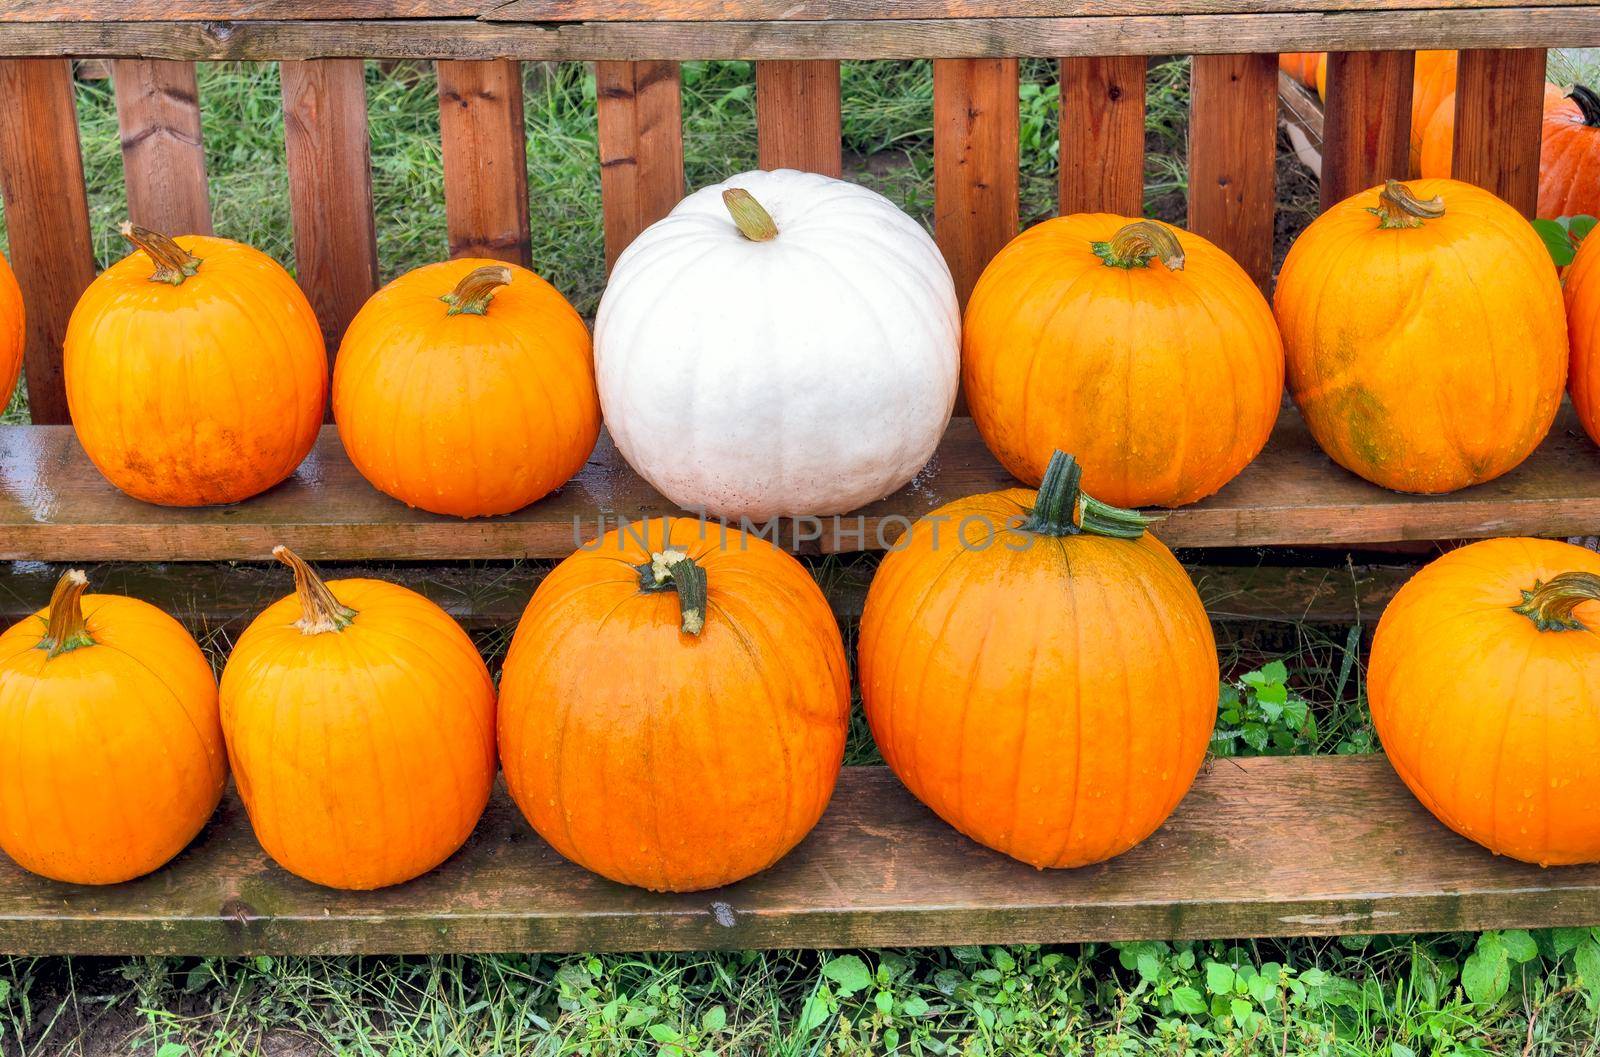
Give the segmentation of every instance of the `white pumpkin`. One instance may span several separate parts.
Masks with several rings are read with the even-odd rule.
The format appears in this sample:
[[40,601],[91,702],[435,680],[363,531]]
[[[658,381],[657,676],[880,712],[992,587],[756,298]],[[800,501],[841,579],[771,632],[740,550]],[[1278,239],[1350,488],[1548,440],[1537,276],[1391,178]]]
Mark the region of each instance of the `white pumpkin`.
[[687,509],[760,522],[779,516],[839,514],[883,497],[909,481],[931,458],[949,420],[959,378],[960,315],[948,266],[924,229],[880,194],[848,182],[792,170],[746,172],[687,196],[668,216],[645,230],[618,259],[597,315],[594,348],[599,396],[607,425],[627,463],[668,498]]

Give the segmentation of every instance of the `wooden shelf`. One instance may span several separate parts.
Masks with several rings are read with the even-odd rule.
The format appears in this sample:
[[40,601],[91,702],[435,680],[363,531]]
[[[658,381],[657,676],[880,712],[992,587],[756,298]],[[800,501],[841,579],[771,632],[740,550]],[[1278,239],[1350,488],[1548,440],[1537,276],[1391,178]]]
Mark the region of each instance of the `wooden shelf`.
[[282,954],[705,949],[1173,939],[1591,925],[1600,920],[1600,867],[1542,869],[1496,857],[1443,828],[1410,796],[1381,756],[1213,760],[1170,822],[1145,843],[1110,863],[1075,871],[1038,871],[967,841],[921,806],[882,768],[847,768],[820,827],[788,857],[763,875],[718,891],[681,895],[659,895],[606,882],[563,860],[528,828],[501,793],[466,847],[438,870],[412,883],[376,893],[340,893],[297,880],[264,858],[232,796],[194,846],[153,876],[118,887],[83,888],[46,882],[0,863],[0,950],[16,954]]
[[[414,511],[370,488],[349,463],[331,426],[293,479],[259,497],[230,507],[187,509],[157,507],[130,499],[108,485],[83,455],[69,426],[0,427],[0,560],[81,561],[264,560],[279,542],[314,560],[390,560],[467,558],[560,557],[625,518],[670,514],[677,511],[628,469],[605,438],[583,472],[556,494],[512,516],[464,521]],[[1285,410],[1269,447],[1241,476],[1211,500],[1175,512],[1154,530],[1166,544],[1188,547],[1335,544],[1510,535],[1577,536],[1600,530],[1600,454],[1566,409],[1546,442],[1522,467],[1496,481],[1444,497],[1419,497],[1383,491],[1338,468],[1316,448],[1295,411]],[[956,497],[1016,485],[986,450],[969,419],[956,419],[930,469],[904,490],[839,522],[785,523],[778,537],[801,553],[880,549],[913,519]]]

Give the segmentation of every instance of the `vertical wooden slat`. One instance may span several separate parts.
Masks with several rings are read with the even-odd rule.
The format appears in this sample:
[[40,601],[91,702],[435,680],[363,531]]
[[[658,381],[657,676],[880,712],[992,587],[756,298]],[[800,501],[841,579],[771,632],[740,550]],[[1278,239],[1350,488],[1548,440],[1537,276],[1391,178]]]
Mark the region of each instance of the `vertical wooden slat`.
[[607,265],[608,271],[625,248],[646,227],[667,214],[684,195],[684,183],[679,64],[667,61],[596,61],[598,135]]
[[1547,55],[1544,49],[1498,49],[1494,50],[1464,50],[1459,53],[1455,108],[1453,176],[1490,190],[1532,218],[1537,202],[1541,133],[1543,87]]
[[756,103],[759,167],[768,170],[783,168],[799,169],[836,177],[842,173],[840,70],[837,60],[775,61],[756,62]]
[[23,296],[26,314],[25,367],[33,422],[58,424],[69,422],[62,371],[62,345],[68,320],[79,296],[96,275],[74,103],[71,67],[67,59],[0,59],[0,191],[4,197],[12,265]]
[[484,61],[439,61],[437,65],[447,230],[450,255],[492,258],[527,267],[532,266],[526,163],[526,140],[521,63],[512,59]]
[[1409,51],[1382,51],[1374,52],[1333,52],[1328,55],[1321,178],[1321,207],[1325,210],[1352,195],[1391,178],[1404,179],[1408,173],[1411,99],[1413,82],[1414,53]]
[[1060,213],[1109,212],[1132,216],[1142,215],[1145,132],[1146,59],[1142,55],[1061,59],[1060,67]]
[[358,59],[321,59],[282,62],[282,87],[285,116],[285,136],[297,276],[323,327],[331,363],[345,327],[379,284],[363,62]]
[[133,223],[170,234],[211,234],[212,224],[195,65],[191,62],[121,58],[111,64],[119,122],[129,216]]
[[959,298],[963,304],[988,261],[1016,234],[1018,225],[1019,131],[1018,66],[1016,59],[942,59],[934,61],[934,235],[951,269]]
[[1277,57],[1273,54],[1198,55],[1193,58],[1189,152],[1189,227],[1226,250],[1264,288],[1270,283],[1274,226]]

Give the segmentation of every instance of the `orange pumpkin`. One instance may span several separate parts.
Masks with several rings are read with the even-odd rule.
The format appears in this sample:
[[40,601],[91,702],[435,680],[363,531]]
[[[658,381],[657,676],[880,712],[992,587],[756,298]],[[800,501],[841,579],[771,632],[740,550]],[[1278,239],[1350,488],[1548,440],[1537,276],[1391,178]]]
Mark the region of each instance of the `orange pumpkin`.
[[732,883],[774,864],[810,832],[827,805],[840,768],[850,705],[849,673],[837,623],[815,582],[796,560],[755,536],[692,519],[656,519],[611,531],[566,559],[541,583],[517,628],[502,674],[499,743],[507,787],[532,826],[564,856],[612,880],[656,890],[694,891]]
[[1555,417],[1565,380],[1568,350],[1560,283],[1540,238],[1514,209],[1487,191],[1455,180],[1420,180],[1407,185],[1393,180],[1342,201],[1312,223],[1292,246],[1279,275],[1274,304],[1286,351],[1288,386],[1318,444],[1340,465],[1385,488],[1418,493],[1446,492],[1493,479],[1518,465],[1541,442]]
[[79,441],[92,462],[112,484],[135,498],[164,505],[191,506],[237,502],[258,494],[291,475],[317,439],[326,399],[327,365],[321,332],[310,306],[292,278],[272,258],[238,242],[205,236],[168,237],[126,224],[121,231],[138,249],[105,271],[82,295],[71,317],[65,339],[64,373],[68,404]]
[[344,446],[355,466],[374,486],[409,505],[437,513],[466,517],[510,513],[548,494],[582,468],[598,437],[600,414],[588,333],[579,315],[555,289],[531,271],[486,260],[460,259],[421,267],[398,278],[374,295],[355,317],[342,342],[333,377],[333,410]]
[[22,367],[25,338],[25,311],[20,289],[14,276],[3,255],[0,255],[0,409],[8,401],[16,386]]
[[467,634],[444,611],[419,594],[391,583],[364,578],[324,582],[287,547],[272,552],[295,572],[296,593],[269,606],[242,634],[224,669],[220,692],[222,723],[238,789],[261,845],[277,863],[302,878],[334,888],[365,890],[401,883],[427,872],[453,854],[470,834],[486,805],[494,776],[494,689],[486,668]]
[[[1425,177],[1448,177],[1452,175],[1453,163],[1453,145],[1455,125],[1455,98],[1453,92],[1435,111],[1422,134],[1420,173]],[[1563,104],[1566,98],[1558,87],[1547,84],[1544,91],[1545,137],[1548,142],[1551,126],[1551,108]],[[1543,206],[1545,188],[1543,151],[1548,151],[1547,147],[1542,149],[1539,216],[1546,216]],[[1563,214],[1547,214],[1554,217]]]
[[1573,405],[1586,432],[1596,443],[1600,443],[1600,239],[1592,235],[1581,242],[1573,262],[1566,271],[1564,286],[1570,341],[1569,391]]
[[1324,53],[1312,52],[1279,53],[1279,68],[1307,88],[1317,87],[1317,71]]
[[[1448,115],[1453,125],[1454,102],[1459,54],[1454,51],[1417,51],[1415,56],[1409,139],[1410,143],[1409,154],[1410,175],[1429,175],[1422,168],[1423,141],[1426,130],[1437,115]],[[1449,176],[1447,171],[1439,175]]]
[[1227,254],[1200,236],[1157,223],[1101,213],[1049,219],[1017,236],[986,267],[970,298],[963,324],[963,387],[974,419],[987,445],[1016,478],[1037,486],[1056,447],[1078,451],[1085,462],[1085,489],[1117,506],[1180,506],[1217,492],[1254,458],[1268,439],[1283,396],[1283,350],[1270,308],[1253,281]]
[[1553,86],[1547,86],[1543,118],[1537,217],[1553,219],[1566,216],[1600,215],[1600,96],[1586,86],[1576,85],[1566,96]]
[[1376,729],[1394,769],[1428,809],[1452,829],[1497,853],[1542,865],[1600,862],[1600,713],[1594,692],[1600,681],[1600,554],[1562,542],[1533,539],[1497,539],[1472,544],[1444,555],[1413,576],[1388,605],[1376,630],[1368,676],[1369,699]]
[[0,847],[23,868],[55,880],[81,884],[114,884],[147,874],[166,863],[194,839],[218,805],[227,775],[214,675],[200,647],[176,620],[146,602],[115,595],[84,595],[87,579],[75,569],[61,576],[48,606],[0,634],[0,759]]
[[1143,530],[1144,518],[1081,495],[1076,462],[1058,455],[1038,492],[1016,489],[959,499],[921,519],[883,560],[869,591],[861,626],[858,664],[865,712],[882,756],[914,795],[954,827],[984,845],[1038,867],[1077,867],[1111,858],[1134,846],[1161,825],[1188,790],[1206,754],[1216,716],[1219,670],[1211,627],[1196,590],[1171,552]]

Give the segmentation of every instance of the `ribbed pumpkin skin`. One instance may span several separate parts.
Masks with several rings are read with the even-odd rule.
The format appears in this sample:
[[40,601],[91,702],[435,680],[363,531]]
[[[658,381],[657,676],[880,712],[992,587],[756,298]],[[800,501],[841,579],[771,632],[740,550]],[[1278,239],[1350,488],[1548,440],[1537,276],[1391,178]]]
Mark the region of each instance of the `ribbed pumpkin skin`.
[[[1455,123],[1455,97],[1452,92],[1434,112],[1422,133],[1420,173],[1425,177],[1451,177],[1453,165],[1453,146]],[[1546,169],[1550,158],[1551,108],[1558,107],[1566,101],[1561,89],[1548,83],[1544,90],[1544,142],[1541,149],[1541,175],[1537,217],[1553,217],[1566,214],[1546,212]],[[1575,112],[1575,104],[1569,104]]]
[[22,367],[25,338],[25,312],[20,290],[13,274],[3,255],[0,255],[0,393],[8,400],[16,386]]
[[1518,465],[1546,435],[1560,403],[1568,357],[1561,289],[1548,253],[1525,219],[1487,191],[1453,180],[1417,180],[1407,184],[1418,199],[1442,196],[1447,214],[1416,228],[1382,229],[1369,208],[1378,205],[1377,187],[1352,196],[1315,220],[1292,246],[1279,276],[1274,305],[1285,347],[1289,388],[1316,441],[1342,466],[1383,487],[1413,493],[1442,493],[1493,479]]
[[1579,105],[1554,86],[1547,86],[1543,116],[1537,217],[1552,219],[1565,216],[1600,215],[1600,127],[1587,124]]
[[1317,72],[1322,53],[1314,52],[1279,53],[1279,68],[1308,88],[1315,88],[1317,84]]
[[220,800],[227,774],[214,675],[201,649],[177,621],[148,603],[122,596],[89,594],[82,597],[87,630],[96,642],[50,658],[40,646],[48,620],[48,608],[14,625],[0,637],[0,779],[0,848],[27,870],[62,882],[97,885],[124,882],[159,868],[188,845],[211,816]]
[[976,424],[989,447],[1015,477],[1037,487],[1055,449],[1075,452],[1084,464],[1084,490],[1116,506],[1178,506],[1200,500],[1224,486],[1257,455],[1269,437],[1283,396],[1283,350],[1270,308],[1253,282],[1228,255],[1201,237],[1171,227],[1187,257],[1182,271],[1170,271],[1157,258],[1133,268],[1109,266],[1090,249],[1133,221],[1112,214],[1085,214],[1047,220],[1020,234],[984,270],[970,298],[963,326],[963,388]]
[[[1409,162],[1411,175],[1430,175],[1423,167],[1422,158],[1425,133],[1437,116],[1446,115],[1453,127],[1454,102],[1458,65],[1458,53],[1450,50],[1415,52],[1410,132]],[[1441,176],[1450,175],[1446,170]]]
[[417,268],[382,288],[357,314],[342,342],[333,377],[333,408],[343,444],[356,468],[378,489],[416,508],[463,517],[494,515],[517,511],[562,485],[583,466],[598,437],[600,418],[588,332],[578,314],[556,289],[529,270],[512,266],[512,282],[496,291],[484,314],[450,314],[440,299],[476,268],[501,262],[459,259]]
[[[1204,759],[1216,718],[1218,667],[1211,628],[1196,590],[1169,551],[1148,532],[1136,542],[1081,535],[1049,539],[1006,528],[1034,504],[1035,492],[1016,489],[958,500],[928,516],[942,518],[937,545],[927,520],[911,527],[908,543],[885,557],[872,583],[862,619],[858,663],[865,712],[882,756],[913,794],[955,828],[982,844],[1040,868],[1076,867],[1112,858],[1155,832],[1185,795]],[[971,550],[954,545],[953,535],[965,522]],[[1003,532],[992,539],[983,526]]]
[[[611,880],[655,890],[692,891],[721,886],[759,872],[779,860],[813,829],[830,798],[841,764],[850,703],[849,673],[836,622],[817,585],[798,562],[764,541],[739,532],[690,520],[653,520],[608,533],[558,565],[538,588],[516,631],[502,674],[499,743],[507,787],[528,820],[562,855]],[[680,632],[680,603],[675,591],[642,593],[636,567],[670,546],[681,550],[705,568],[709,602],[705,627],[698,636]]]
[[1570,349],[1569,393],[1574,407],[1587,433],[1600,444],[1600,239],[1589,237],[1582,242],[1572,263],[1566,270],[1563,284],[1569,325]]
[[71,317],[65,341],[65,383],[71,417],[84,452],[113,485],[135,498],[164,505],[187,506],[233,503],[258,494],[290,476],[311,449],[322,421],[328,374],[324,343],[316,318],[293,278],[268,256],[243,244],[206,236],[182,236],[173,240],[202,261],[197,272],[178,286],[149,281],[154,264],[139,250],[108,268],[82,295]]
[[[1531,620],[1511,610],[1536,583],[1568,571],[1600,573],[1600,555],[1565,543],[1532,539],[1498,539],[1475,543],[1442,556],[1413,577],[1387,606],[1376,631],[1368,674],[1370,706],[1377,731],[1396,771],[1426,807],[1450,828],[1498,853],[1542,865],[1600,861],[1600,644],[1592,630],[1539,631]],[[1600,625],[1600,605],[1587,601],[1575,613],[1592,629]]]
[[468,636],[445,612],[417,593],[383,581],[351,578],[327,583],[340,602],[358,611],[353,623],[341,631],[307,635],[295,626],[302,609],[292,594],[267,608],[242,635],[228,661],[221,683],[222,720],[236,782],[259,842],[276,862],[299,877],[334,888],[365,890],[397,884],[426,873],[454,853],[469,836],[487,803],[494,775],[494,689],[486,668]]

